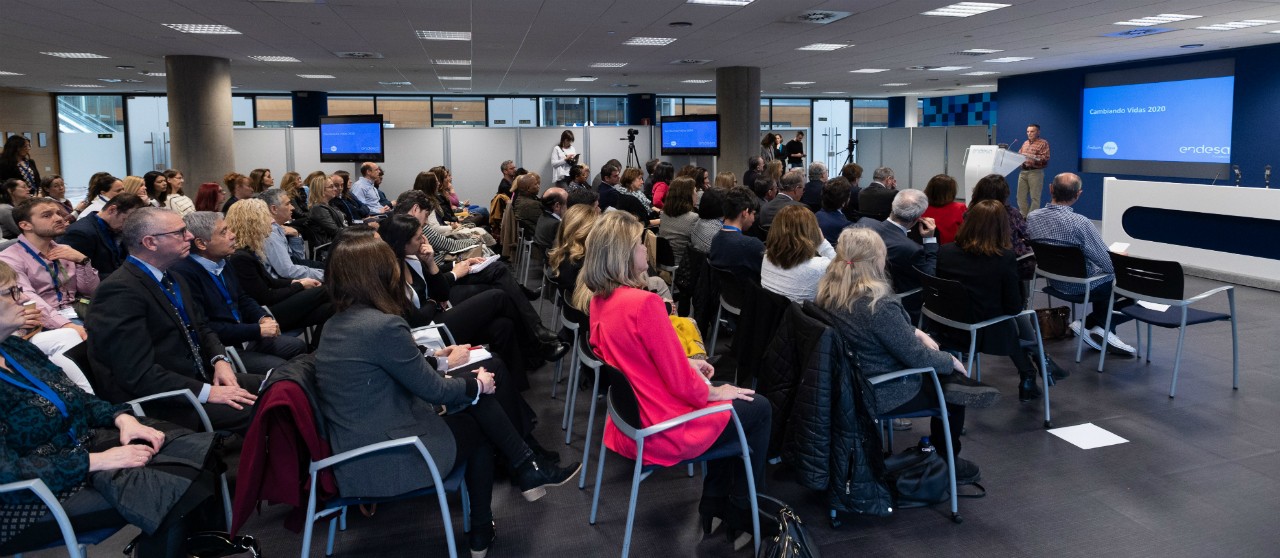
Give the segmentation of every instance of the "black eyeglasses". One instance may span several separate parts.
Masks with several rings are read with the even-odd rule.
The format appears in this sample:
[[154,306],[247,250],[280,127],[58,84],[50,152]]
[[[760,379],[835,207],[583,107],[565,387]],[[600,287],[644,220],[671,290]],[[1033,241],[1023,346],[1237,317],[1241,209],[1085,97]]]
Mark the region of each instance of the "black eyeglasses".
[[16,285],[4,291],[0,291],[0,294],[5,294],[12,298],[13,302],[21,302],[21,300],[24,290],[21,286]]
[[156,236],[179,235],[179,237],[184,237],[188,231],[188,227],[184,227],[177,230],[161,233],[157,233],[146,236]]

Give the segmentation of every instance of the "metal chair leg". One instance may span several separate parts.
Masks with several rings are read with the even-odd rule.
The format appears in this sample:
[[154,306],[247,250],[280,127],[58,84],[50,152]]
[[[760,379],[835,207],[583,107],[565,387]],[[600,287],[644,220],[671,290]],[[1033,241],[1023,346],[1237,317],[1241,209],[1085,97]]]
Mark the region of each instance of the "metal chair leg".
[[[593,428],[599,392],[600,368],[593,368],[595,377],[594,378],[591,400],[589,402],[589,416],[586,434],[584,438],[583,451],[582,468],[586,469],[588,466],[589,453],[593,432]],[[585,488],[585,475],[579,474],[579,489]]]
[[1232,377],[1233,381],[1233,390],[1238,390],[1239,367],[1238,364],[1238,339],[1237,322],[1235,309],[1234,288],[1227,291],[1229,300],[1231,329],[1232,331],[1232,345],[1233,367]]
[[1169,397],[1175,398],[1176,384],[1180,368],[1180,364],[1185,337],[1187,310],[1185,304],[1182,308],[1182,313],[1179,328],[1179,332],[1176,352],[1174,369],[1171,381],[1171,385]]

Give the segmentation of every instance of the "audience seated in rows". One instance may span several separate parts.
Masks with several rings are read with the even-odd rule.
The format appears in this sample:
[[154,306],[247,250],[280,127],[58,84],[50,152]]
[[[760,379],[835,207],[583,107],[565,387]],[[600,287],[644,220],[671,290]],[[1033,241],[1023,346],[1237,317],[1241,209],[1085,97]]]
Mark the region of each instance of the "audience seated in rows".
[[49,198],[38,198],[23,202],[14,211],[14,215],[23,233],[13,245],[0,252],[0,260],[9,265],[17,274],[17,281],[24,291],[32,294],[32,299],[41,313],[42,326],[48,329],[66,328],[74,330],[84,339],[84,317],[77,313],[77,303],[94,295],[100,281],[98,271],[91,266],[90,258],[68,246],[59,244],[54,240],[66,231],[67,225],[61,214],[61,205]]
[[76,221],[67,227],[66,231],[58,238],[58,242],[73,249],[89,258],[92,266],[97,270],[100,279],[104,279],[123,265],[127,253],[122,244],[121,239],[124,223],[133,210],[146,206],[140,197],[130,194],[120,194],[108,201],[101,210]]
[[[658,207],[649,200],[642,191],[643,183],[643,176],[639,169],[629,167],[622,172],[620,182],[613,187],[616,195],[611,207],[617,210],[627,212],[637,217],[639,221],[649,227],[661,225],[657,211]],[[664,181],[663,186],[664,195],[668,185]]]
[[762,262],[760,281],[762,287],[798,303],[815,299],[819,281],[830,263],[832,258],[818,254],[818,248],[824,241],[814,213],[796,204],[782,208],[776,217],[765,244],[765,256]]
[[761,207],[756,225],[766,231],[770,228],[773,220],[779,211],[786,206],[795,205],[805,205],[798,200],[804,189],[804,171],[797,169],[793,169],[782,176],[776,196]]
[[318,245],[331,243],[342,229],[350,224],[343,212],[332,205],[333,200],[337,197],[341,189],[341,178],[336,175],[329,177],[322,173],[309,182],[309,197],[308,224],[314,242]]
[[235,204],[227,214],[226,222],[235,239],[235,251],[228,259],[242,289],[259,304],[270,309],[284,331],[292,331],[321,324],[332,314],[332,308],[319,280],[309,278],[291,279],[274,275],[266,268],[264,248],[273,223],[265,202],[257,198]]

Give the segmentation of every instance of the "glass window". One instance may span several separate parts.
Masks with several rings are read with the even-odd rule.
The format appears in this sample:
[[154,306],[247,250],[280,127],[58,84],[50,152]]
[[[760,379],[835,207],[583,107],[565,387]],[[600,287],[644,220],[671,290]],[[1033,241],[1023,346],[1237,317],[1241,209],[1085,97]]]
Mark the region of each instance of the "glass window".
[[384,126],[394,128],[429,128],[432,124],[431,101],[429,97],[416,98],[400,97],[378,97],[377,102],[377,111],[383,115]]
[[716,113],[716,98],[685,98],[685,114],[689,115],[712,114]]
[[587,118],[587,98],[581,97],[542,97],[542,106],[541,125],[550,127],[559,126],[585,125]]
[[590,122],[595,125],[627,125],[627,109],[628,103],[626,97],[594,97],[590,99],[591,107]]
[[374,114],[375,110],[373,97],[336,97],[330,96],[327,101],[328,105],[328,115],[332,116],[355,115],[363,115]]
[[760,117],[761,130],[767,130],[771,129],[771,99],[761,98]]
[[434,97],[432,112],[432,125],[436,127],[485,127],[487,123],[486,116],[486,103],[484,97]]
[[79,96],[64,96],[57,97],[59,131],[63,133],[120,133],[124,132],[123,99],[120,95]]
[[885,99],[854,99],[852,107],[852,126],[859,128],[879,128],[888,126],[888,111],[889,101]]
[[683,115],[683,99],[676,97],[659,97],[657,103],[659,117],[666,116],[678,116]]
[[292,98],[287,96],[274,97],[270,96],[258,96],[254,99],[256,115],[256,126],[266,128],[278,128],[291,127],[293,123]]
[[809,99],[772,99],[772,118],[771,123],[774,128],[809,128],[811,121],[811,103]]

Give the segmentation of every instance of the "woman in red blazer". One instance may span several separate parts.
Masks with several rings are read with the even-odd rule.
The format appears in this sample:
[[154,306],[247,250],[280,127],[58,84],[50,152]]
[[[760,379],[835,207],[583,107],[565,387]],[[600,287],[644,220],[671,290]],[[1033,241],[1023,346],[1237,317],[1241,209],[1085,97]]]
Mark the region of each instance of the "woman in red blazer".
[[[658,295],[644,290],[648,255],[642,240],[643,226],[627,212],[607,212],[600,219],[586,239],[586,254],[574,299],[576,307],[589,309],[590,339],[593,348],[604,361],[621,371],[632,384],[638,401],[642,428],[712,405],[732,404],[739,415],[751,450],[753,474],[757,488],[762,486],[772,409],[766,399],[753,399],[754,391],[731,385],[709,383],[714,371],[707,361],[688,359],[668,317],[664,303]],[[705,534],[711,532],[714,518],[727,520],[734,531],[751,533],[750,505],[744,469],[738,456],[709,462],[699,509]],[[710,449],[737,441],[737,434],[728,414],[718,413],[701,418],[646,439],[644,463],[669,466],[702,454]],[[605,422],[604,444],[618,453],[634,460],[636,449],[634,442],[619,432],[611,422]]]

